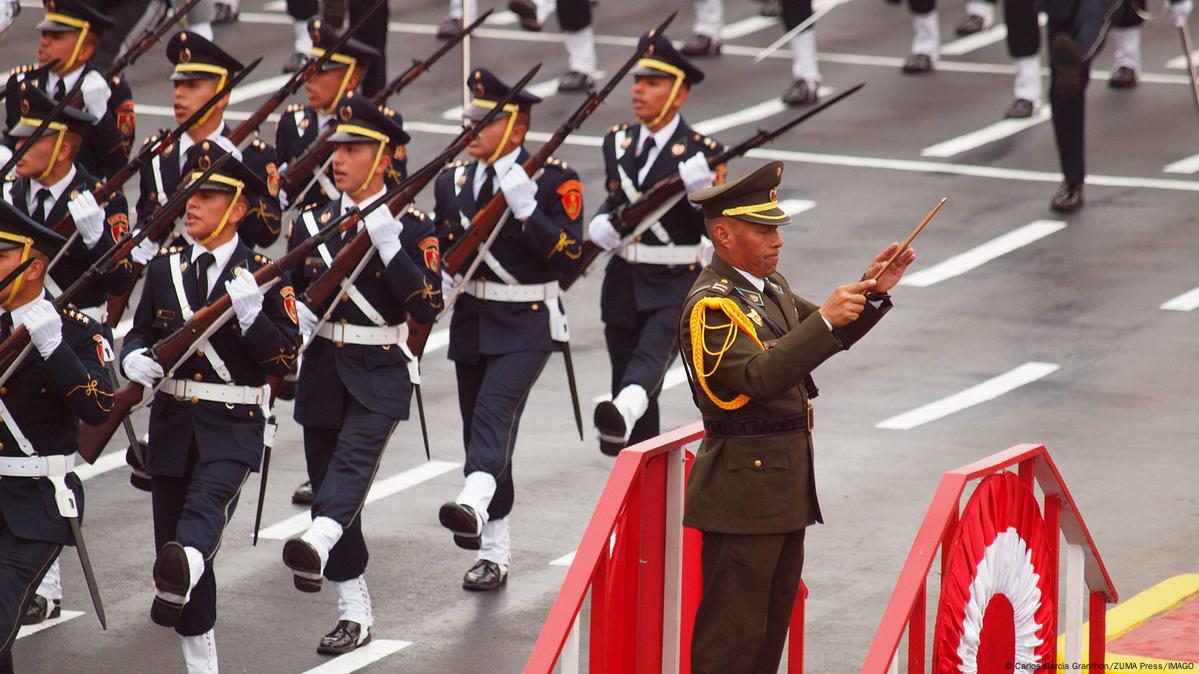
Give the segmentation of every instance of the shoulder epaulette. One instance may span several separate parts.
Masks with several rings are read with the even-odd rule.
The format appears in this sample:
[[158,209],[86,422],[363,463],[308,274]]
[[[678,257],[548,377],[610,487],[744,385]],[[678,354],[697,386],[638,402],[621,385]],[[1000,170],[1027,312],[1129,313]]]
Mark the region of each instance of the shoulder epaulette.
[[15,75],[27,73],[35,69],[37,64],[26,64],[15,67],[10,71],[9,75],[10,77]]
[[299,103],[289,105],[286,109],[286,113],[293,113],[303,111],[306,105]]
[[252,146],[256,149],[260,150],[264,150],[267,148],[267,144],[259,138],[255,138],[252,142]]
[[426,220],[427,218],[426,214],[422,211],[414,206],[410,205],[407,208],[407,212],[412,215],[418,218],[422,222]]
[[732,290],[732,284],[726,279],[721,279],[707,288],[705,292],[706,294],[722,296],[728,295]]
[[258,263],[262,265],[266,265],[271,263],[271,260],[265,256],[256,252],[253,256],[253,260]]
[[563,161],[551,156],[546,161],[546,165],[553,166],[564,170],[569,168],[568,164]]
[[626,122],[619,124],[613,125],[608,131],[609,134],[619,131],[627,130],[631,124]]
[[164,247],[159,250],[155,257],[165,257],[173,254],[180,253],[185,251],[185,247],[179,246],[171,246],[167,247]]
[[70,319],[82,325],[88,325],[91,323],[91,319],[84,314],[72,308],[67,308],[60,311],[62,316]]

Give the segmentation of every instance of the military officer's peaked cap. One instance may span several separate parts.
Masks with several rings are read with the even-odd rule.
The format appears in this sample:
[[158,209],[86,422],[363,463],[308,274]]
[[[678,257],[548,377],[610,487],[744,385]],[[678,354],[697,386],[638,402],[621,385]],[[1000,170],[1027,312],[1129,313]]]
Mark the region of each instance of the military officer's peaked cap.
[[790,217],[778,206],[778,189],[783,169],[783,163],[775,161],[766,164],[740,178],[694,192],[689,198],[694,203],[702,206],[705,219],[713,219],[721,217],[730,217],[757,224],[780,226],[790,223]]
[[[49,94],[28,82],[22,82],[19,86],[19,99],[20,117],[18,123],[8,132],[11,137],[24,138],[32,136],[45,118],[53,112],[56,102]],[[61,130],[64,126],[67,131],[82,135],[86,133],[89,127],[97,122],[96,118],[86,112],[67,105],[54,117],[46,132]]]
[[640,38],[638,48],[644,50],[649,42],[648,49],[633,70],[633,76],[682,77],[689,86],[702,82],[705,76],[702,70],[696,67],[689,59],[676,49],[665,35],[656,34],[651,37],[648,33]]
[[84,2],[80,0],[48,0],[44,3],[46,12],[44,19],[36,26],[36,30],[50,32],[65,32],[87,30],[93,33],[102,33],[112,28],[115,24],[114,20],[94,7],[94,3]]
[[397,147],[408,143],[411,137],[404,131],[402,115],[390,108],[374,105],[369,97],[348,91],[336,107],[337,126],[333,135],[329,137],[330,142],[343,143],[379,142]]
[[[270,193],[264,181],[240,160],[240,153],[236,153],[211,175],[199,189],[206,191],[217,191],[231,193],[241,192],[246,198],[269,197]],[[184,178],[188,180],[197,179],[221,157],[230,152],[216,141],[205,140],[189,148],[183,171]]]
[[198,34],[190,31],[182,31],[173,35],[167,45],[167,58],[175,67],[170,79],[174,81],[210,78],[227,78],[244,68],[243,64],[209,40]]
[[[467,118],[476,121],[482,120],[510,91],[511,87],[485,68],[477,68],[470,73],[466,83],[472,93],[473,98],[467,112]],[[506,107],[510,108],[507,112],[519,111],[528,113],[534,104],[539,103],[543,99],[523,89],[515,95]]]
[[[345,68],[352,64],[357,66],[360,70],[365,69],[372,61],[381,59],[382,55],[377,49],[355,38],[349,38],[334,54],[326,63],[322,70],[329,70]],[[314,58],[320,58],[325,54],[326,50],[334,45],[340,36],[336,29],[323,19],[317,17],[310,20],[308,24],[308,31],[313,43],[311,54]]]
[[54,231],[39,224],[6,201],[0,199],[0,251],[23,247],[27,243],[31,243],[33,248],[51,257],[66,244],[66,239]]

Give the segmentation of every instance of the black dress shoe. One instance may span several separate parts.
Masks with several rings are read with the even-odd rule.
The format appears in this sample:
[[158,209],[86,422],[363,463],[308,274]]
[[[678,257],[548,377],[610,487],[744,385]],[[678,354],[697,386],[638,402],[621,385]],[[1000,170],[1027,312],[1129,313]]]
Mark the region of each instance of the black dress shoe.
[[593,415],[593,422],[599,433],[600,449],[605,456],[616,456],[626,445],[629,432],[624,418],[615,404],[611,401],[602,401],[596,405]]
[[1022,98],[1018,98],[1014,100],[1005,113],[1005,118],[1014,119],[1023,119],[1032,117],[1035,107],[1032,101]]
[[562,76],[559,80],[558,89],[559,93],[571,93],[586,92],[592,89],[595,84],[595,80],[590,76],[584,73],[576,71],[571,71]]
[[508,571],[494,562],[487,560],[478,560],[464,576],[463,583],[463,589],[474,591],[491,591],[497,589],[507,581]]
[[1072,97],[1081,93],[1082,83],[1082,57],[1074,40],[1067,35],[1060,34],[1055,36],[1050,46],[1050,64],[1053,77],[1052,90],[1054,95],[1060,97]]
[[1115,69],[1109,77],[1108,86],[1115,89],[1128,89],[1137,87],[1139,83],[1139,78],[1137,73],[1134,69],[1124,66],[1120,66]]
[[215,25],[224,25],[233,23],[238,21],[239,15],[239,11],[227,3],[217,2],[215,5],[215,15],[212,23]]
[[317,653],[324,654],[341,655],[352,651],[371,642],[371,636],[369,628],[364,631],[359,623],[345,620],[339,620],[335,628],[330,632],[322,637],[317,649]]
[[156,594],[151,607],[151,618],[154,623],[166,627],[174,627],[178,622],[190,585],[190,569],[184,547],[177,542],[171,541],[162,546],[155,561],[153,572]]
[[307,481],[297,487],[293,493],[291,500],[293,504],[302,505],[311,505],[314,500],[314,493],[312,488],[311,481]]
[[1054,196],[1051,202],[1051,209],[1060,213],[1072,213],[1078,211],[1084,204],[1082,183],[1073,185],[1064,182]]
[[439,523],[453,533],[454,542],[458,547],[468,550],[478,550],[481,546],[482,525],[474,509],[467,505],[454,502],[447,502],[439,508]]
[[811,88],[805,80],[797,80],[790,85],[782,95],[782,101],[789,106],[803,106],[816,103],[818,99],[818,86]]
[[296,589],[308,593],[315,593],[321,590],[323,580],[320,557],[317,551],[312,545],[300,538],[293,538],[285,542],[282,553],[284,564],[293,571],[293,579]]
[[538,20],[536,6],[531,0],[509,0],[508,5],[509,10],[516,14],[520,21],[521,28],[528,31],[539,32],[542,30],[542,25]]
[[697,34],[692,34],[684,43],[680,50],[682,54],[692,57],[718,56],[721,52],[721,46],[720,42],[708,36]]
[[919,74],[928,73],[934,70],[933,62],[930,56],[926,54],[911,54],[902,66],[901,71],[906,74]]
[[40,595],[34,594],[21,619],[21,625],[34,625],[39,624],[48,619],[54,619],[60,617],[61,613],[61,599],[50,600]]
[[984,19],[980,16],[972,14],[967,14],[959,23],[956,28],[957,35],[962,36],[970,35],[980,32],[986,28]]
[[759,10],[759,15],[769,17],[777,17],[782,15],[782,4],[781,0],[764,0]]
[[[138,458],[138,454],[134,452],[131,445],[126,451],[126,463],[130,466],[131,470],[129,479],[132,486],[140,490],[147,492],[151,492],[151,478],[145,471],[145,467]],[[147,448],[147,444],[139,440],[138,444],[142,458],[146,456]]]
[[298,53],[293,53],[285,63],[282,68],[282,73],[293,73],[297,72],[303,68],[307,62],[307,58],[304,54]]
[[437,28],[436,35],[437,39],[443,40],[447,40],[458,34],[464,28],[461,19],[451,17],[446,19],[439,24]]

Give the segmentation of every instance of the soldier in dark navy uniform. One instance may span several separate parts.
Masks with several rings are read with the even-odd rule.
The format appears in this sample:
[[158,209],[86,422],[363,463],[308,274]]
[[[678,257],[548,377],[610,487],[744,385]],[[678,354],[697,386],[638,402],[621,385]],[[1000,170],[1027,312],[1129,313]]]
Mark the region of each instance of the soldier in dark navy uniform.
[[82,517],[83,487],[73,471],[79,423],[103,424],[112,406],[112,386],[102,360],[110,350],[98,323],[75,310],[58,311],[52,306],[42,285],[47,263],[65,244],[64,238],[42,227],[8,204],[0,202],[0,277],[6,277],[26,260],[33,259],[32,265],[0,291],[0,340],[8,337],[16,326],[25,326],[35,349],[0,389],[0,557],[0,672],[13,673],[12,649],[23,615],[39,582],[64,545],[75,545],[66,517]]
[[[398,423],[408,419],[413,384],[419,383],[416,360],[406,348],[408,316],[425,323],[432,322],[442,307],[439,246],[432,222],[414,207],[394,216],[386,205],[370,211],[358,227],[366,229],[373,247],[362,273],[339,293],[340,301],[320,319],[302,301],[298,305],[301,329],[311,345],[304,353],[296,390],[295,419],[304,427],[304,446],[309,478],[314,489],[311,527],[302,535],[285,543],[282,560],[294,573],[294,586],[304,592],[318,592],[327,577],[338,592],[339,617],[334,629],[320,639],[317,651],[329,654],[346,653],[370,641],[373,613],[364,574],[369,556],[362,532],[361,511],[390,435]],[[394,110],[374,106],[366,96],[348,93],[338,106],[332,169],[339,199],[303,212],[291,226],[288,244],[297,245],[352,208],[364,208],[385,195],[384,174],[409,140]],[[328,270],[338,253],[355,235],[351,232],[319,247],[293,275],[300,294]]]
[[701,82],[705,75],[673,47],[665,35],[658,35],[633,73],[632,102],[637,123],[614,126],[604,139],[603,149],[608,197],[590,223],[587,237],[606,250],[615,252],[607,267],[601,295],[601,309],[612,372],[611,385],[612,400],[598,404],[594,416],[602,452],[613,456],[625,446],[659,434],[658,396],[666,372],[677,351],[675,325],[685,297],[704,262],[710,247],[704,234],[703,214],[683,196],[658,222],[644,223],[636,235],[623,240],[613,227],[608,214],[618,206],[637,200],[643,192],[664,178],[679,174],[688,193],[712,185],[718,176],[708,167],[708,157],[718,154],[724,146],[688,126],[680,112],[693,86]]
[[[155,594],[150,617],[157,624],[174,628],[181,638],[188,671],[217,671],[217,659],[213,628],[216,620],[216,584],[212,563],[244,482],[261,464],[270,408],[270,379],[280,379],[294,366],[298,340],[294,293],[285,277],[269,288],[259,288],[252,274],[270,261],[250,249],[240,238],[237,227],[266,188],[253,171],[232,157],[187,202],[187,231],[194,244],[186,248],[167,248],[151,261],[132,327],[122,347],[122,367],[127,378],[152,388],[165,377],[151,404],[145,471],[150,475],[157,556],[153,571]],[[172,371],[166,372],[149,351],[154,344],[183,325],[196,310],[227,292],[232,302],[233,316]],[[195,180],[224,152],[214,141],[202,140],[191,151],[183,174]]]
[[[78,160],[91,174],[101,178],[109,178],[127,163],[135,131],[135,116],[131,90],[125,80],[119,75],[110,80],[105,79],[102,72],[90,63],[102,34],[113,28],[113,20],[89,3],[78,0],[47,0],[45,19],[35,27],[41,34],[36,65],[28,65],[15,68],[8,79],[6,91],[15,92],[19,83],[30,80],[57,100],[71,90],[82,76],[82,106],[94,119],[78,152]],[[6,99],[7,129],[11,130],[18,125],[21,115],[18,98],[10,94]],[[31,71],[57,58],[59,63],[51,70],[42,72],[35,80],[28,79]],[[0,149],[0,160],[4,160],[12,141],[6,141],[9,147]]]
[[[461,292],[451,319],[448,356],[455,363],[466,457],[464,487],[455,500],[441,506],[439,518],[461,548],[478,551],[476,563],[465,574],[463,587],[470,590],[494,590],[506,581],[511,556],[508,518],[514,499],[512,460],[519,423],[527,396],[550,356],[568,337],[557,279],[577,268],[582,255],[582,186],[575,171],[557,160],[547,161],[539,177],[528,177],[522,165],[530,156],[522,144],[530,125],[530,110],[541,99],[523,91],[468,146],[474,161],[453,163],[435,182],[436,221],[444,250],[460,238],[473,215],[502,191],[510,213],[500,223],[494,243],[472,275],[460,282]],[[506,95],[510,88],[488,70],[475,69],[466,81],[475,96],[466,113],[471,120],[480,120]]]
[[[194,33],[184,31],[173,35],[167,46],[167,57],[175,67],[170,79],[174,82],[173,101],[176,122],[181,124],[222,88],[228,80],[245,66],[208,40]],[[206,138],[229,150],[233,145],[225,138],[231,130],[224,122],[223,115],[229,100],[226,95],[196,124],[187,131],[182,139],[144,165],[140,175],[140,194],[136,209],[139,221],[145,221],[160,205],[165,203],[179,186],[182,169],[189,148]],[[276,241],[280,232],[280,209],[278,199],[278,171],[274,147],[254,136],[241,152],[241,161],[268,187],[263,193],[255,195],[249,212],[239,228],[239,237],[247,246],[265,248]],[[158,136],[153,136],[145,142],[154,142]],[[174,240],[179,245],[184,240]]]
[[[276,149],[281,171],[290,163],[301,156],[329,125],[336,123],[335,114],[337,105],[346,92],[357,92],[371,62],[382,57],[378,51],[352,37],[332,56],[323,69],[305,82],[308,103],[289,106],[280,118],[276,134]],[[333,183],[331,169],[320,176],[306,193],[285,195],[289,202],[305,207],[324,204],[341,196]],[[314,18],[308,24],[313,46],[311,52],[312,58],[320,58],[340,36],[324,19]]]

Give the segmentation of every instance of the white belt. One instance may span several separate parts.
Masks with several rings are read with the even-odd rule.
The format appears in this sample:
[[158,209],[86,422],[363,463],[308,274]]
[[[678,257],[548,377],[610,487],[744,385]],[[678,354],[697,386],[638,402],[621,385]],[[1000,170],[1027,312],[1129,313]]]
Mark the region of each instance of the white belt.
[[337,344],[372,345],[398,345],[403,344],[407,341],[408,333],[408,326],[404,324],[392,326],[363,326],[339,322],[335,323],[325,322],[318,327],[316,334]]
[[11,477],[32,477],[61,476],[73,470],[75,465],[76,454],[64,455],[25,457],[0,457],[0,476]]
[[629,243],[616,254],[627,262],[637,264],[664,265],[679,265],[703,263],[701,244],[661,246],[638,243]]
[[246,404],[262,406],[268,398],[269,392],[269,386],[258,387],[208,383],[179,379],[171,379],[162,386],[161,391],[180,400],[190,399],[194,402],[201,400],[231,404]]
[[491,282],[483,280],[472,280],[465,284],[462,291],[467,294],[486,301],[513,302],[533,302],[544,301],[558,297],[562,293],[558,281],[536,284],[507,284],[500,282]]

